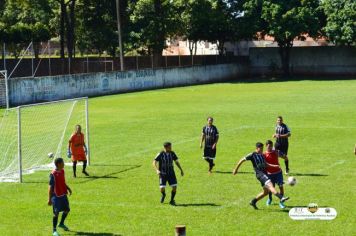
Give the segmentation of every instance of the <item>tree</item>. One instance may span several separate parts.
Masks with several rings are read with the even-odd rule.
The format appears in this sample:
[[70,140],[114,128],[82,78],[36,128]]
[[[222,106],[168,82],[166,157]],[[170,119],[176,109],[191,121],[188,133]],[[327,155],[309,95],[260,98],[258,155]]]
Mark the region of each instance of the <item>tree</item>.
[[319,0],[291,0],[287,1],[283,0],[246,0],[243,5],[244,9],[244,18],[249,20],[244,22],[254,30],[252,37],[264,38],[265,35],[273,36],[279,47],[279,52],[283,71],[287,77],[290,73],[289,63],[290,59],[290,53],[294,39],[305,40],[307,36],[315,38],[320,36],[322,27],[320,18],[320,13]]
[[3,29],[3,33],[5,37],[1,40],[9,45],[9,49],[13,52],[15,57],[18,57],[22,48],[32,42],[34,47],[35,55],[37,58],[39,55],[40,42],[49,40],[51,36],[49,25],[49,20],[52,16],[52,10],[47,0],[7,0],[4,6],[2,15]]
[[225,49],[224,46],[226,42],[234,39],[233,16],[231,10],[228,6],[227,2],[224,0],[212,0],[212,9],[208,26],[208,41],[217,43],[218,50],[220,55],[224,54]]
[[93,0],[82,0],[78,2],[77,21],[78,22],[77,29],[77,44],[79,49],[82,53],[87,52],[91,52],[94,48],[100,55],[104,51],[108,51],[110,55],[115,56],[117,46],[118,46],[117,26],[116,15],[116,8],[115,1],[111,0],[103,0],[99,1]]
[[[208,40],[209,37],[207,27],[211,18],[212,8],[211,2],[208,0],[180,0],[175,3],[177,7],[180,17],[180,26],[177,31],[177,35],[183,38],[188,41],[188,45],[189,49],[191,55],[196,54],[197,42],[200,41]],[[201,13],[204,12],[204,14]]]
[[342,0],[344,1],[336,0],[323,0],[322,3],[322,7],[326,15],[326,25],[323,29],[328,39],[337,45],[356,45],[356,1],[352,0]]
[[166,39],[172,36],[176,35],[177,30],[180,26],[177,8],[172,4],[170,0],[138,0],[137,2],[131,4],[132,9],[132,13],[130,17],[132,25],[132,31],[130,35],[134,43],[134,47],[143,53],[147,53],[155,55],[162,55],[162,51],[166,46]]

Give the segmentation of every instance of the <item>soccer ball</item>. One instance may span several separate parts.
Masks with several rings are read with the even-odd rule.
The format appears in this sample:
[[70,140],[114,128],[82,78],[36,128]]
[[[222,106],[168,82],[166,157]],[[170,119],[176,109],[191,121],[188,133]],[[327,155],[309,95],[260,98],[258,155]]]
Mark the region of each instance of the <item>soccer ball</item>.
[[290,176],[290,178],[289,176],[287,181],[288,185],[292,186],[296,185],[297,181],[295,177]]
[[54,157],[54,153],[53,152],[49,152],[51,153],[48,153],[48,158],[53,158]]

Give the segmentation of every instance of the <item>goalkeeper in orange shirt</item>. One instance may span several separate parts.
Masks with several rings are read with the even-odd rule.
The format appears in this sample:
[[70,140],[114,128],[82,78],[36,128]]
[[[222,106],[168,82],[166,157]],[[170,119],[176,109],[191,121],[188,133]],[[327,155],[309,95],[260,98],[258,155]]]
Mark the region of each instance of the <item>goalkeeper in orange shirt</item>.
[[86,171],[87,164],[87,160],[86,156],[88,151],[84,140],[84,135],[81,131],[81,127],[80,125],[76,125],[75,127],[75,131],[72,135],[69,141],[67,156],[72,159],[73,167],[73,176],[76,177],[76,166],[78,161],[84,162],[83,163],[83,168],[82,173],[87,176],[89,176],[89,175]]

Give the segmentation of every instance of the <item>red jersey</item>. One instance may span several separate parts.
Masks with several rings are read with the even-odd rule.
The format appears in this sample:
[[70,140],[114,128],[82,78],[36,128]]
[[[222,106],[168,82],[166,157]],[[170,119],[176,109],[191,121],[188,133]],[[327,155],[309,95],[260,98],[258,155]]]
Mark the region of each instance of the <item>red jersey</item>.
[[[278,161],[279,154],[277,150],[273,150],[270,152],[266,151],[264,154],[265,161],[269,164],[278,165],[279,165],[279,159]],[[278,173],[282,170],[281,169],[280,167],[274,167],[266,166],[267,175],[268,174],[273,174]]]
[[50,182],[49,184],[53,187],[54,193],[56,197],[60,197],[68,194],[65,180],[65,176],[64,169],[60,170],[60,171],[55,169],[55,170],[52,171],[50,177]]

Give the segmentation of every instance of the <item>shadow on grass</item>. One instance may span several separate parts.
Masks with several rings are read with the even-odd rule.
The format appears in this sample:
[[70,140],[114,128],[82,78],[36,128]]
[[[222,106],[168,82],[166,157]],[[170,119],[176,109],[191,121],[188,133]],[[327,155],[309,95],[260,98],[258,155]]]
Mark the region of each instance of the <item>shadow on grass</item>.
[[290,175],[295,176],[306,176],[317,177],[321,177],[330,176],[325,174],[309,173],[293,173]]
[[[214,173],[219,174],[228,174],[232,175],[232,170],[230,171],[222,171],[216,170],[218,171],[213,171],[213,175]],[[255,172],[249,172],[240,171],[236,174],[238,175],[239,174],[252,174]]]
[[214,203],[188,203],[184,204],[184,203],[182,204],[176,204],[176,207],[195,207],[193,206],[201,207],[199,206],[204,207],[204,206],[211,207],[215,207],[222,206]]
[[119,177],[113,175],[115,175],[129,171],[135,169],[139,168],[143,165],[130,165],[131,167],[118,171],[110,173],[105,175],[97,176],[93,175],[86,177],[82,178],[85,180],[81,182],[83,183],[99,179],[118,179]]
[[74,231],[70,231],[74,233],[74,235],[90,236],[121,236],[121,234],[105,233],[96,233],[88,232]]

